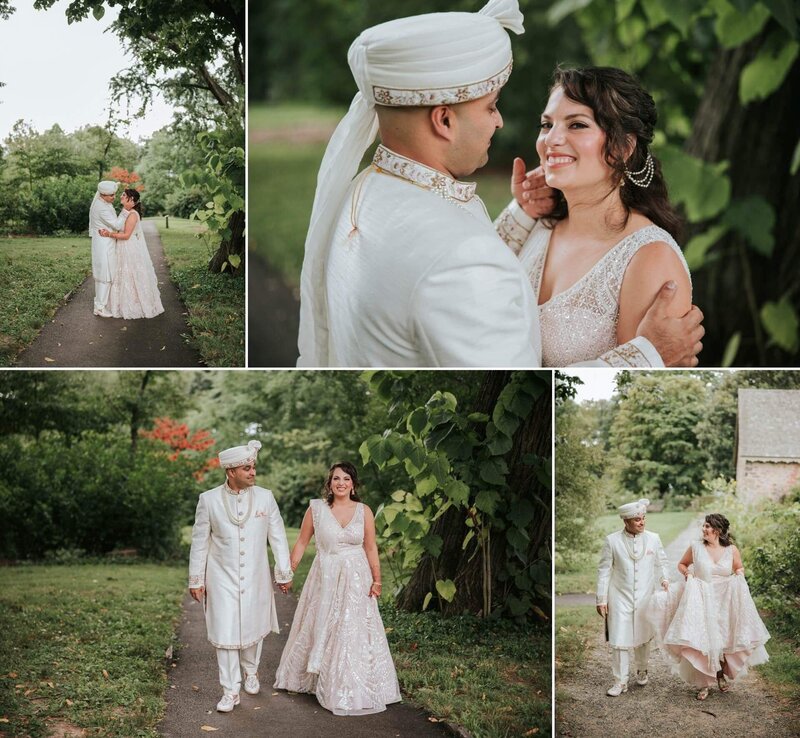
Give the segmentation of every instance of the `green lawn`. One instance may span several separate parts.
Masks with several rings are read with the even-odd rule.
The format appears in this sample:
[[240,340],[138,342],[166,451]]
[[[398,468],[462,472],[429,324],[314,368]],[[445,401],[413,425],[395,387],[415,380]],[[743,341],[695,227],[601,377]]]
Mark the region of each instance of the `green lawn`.
[[208,271],[207,265],[216,248],[202,234],[206,228],[197,221],[170,217],[167,229],[163,217],[151,218],[158,227],[173,280],[178,287],[189,314],[188,321],[192,331],[191,341],[199,351],[207,365],[213,367],[244,367],[244,300],[245,281],[242,275],[213,274]]
[[[567,569],[556,564],[556,593],[593,593],[596,582],[598,558],[605,536],[614,531],[622,528],[622,522],[617,514],[600,516],[595,523],[595,534],[590,541],[587,541],[585,554],[580,557],[575,565]],[[689,511],[675,512],[647,513],[647,530],[658,533],[665,547],[670,543],[697,517],[697,513]]]
[[0,237],[0,284],[3,288],[0,303],[0,366],[10,366],[23,348],[30,344],[47,321],[51,319],[68,294],[79,286],[91,271],[91,255],[88,237],[77,235],[64,237]]
[[[292,140],[292,134],[299,125],[317,123],[321,128],[337,123],[344,111],[297,105],[265,106],[250,107],[249,181],[248,248],[257,253],[279,271],[290,286],[299,286],[305,238],[312,207],[319,165],[325,152],[326,140]],[[478,192],[484,200],[491,215],[495,217],[510,200],[510,167],[507,173],[488,172],[473,178],[479,183]],[[269,140],[262,140],[261,133],[271,133]],[[372,156],[370,151],[364,163]]]
[[163,714],[166,683],[165,651],[173,642],[185,586],[186,568],[148,565],[81,565],[0,568],[0,621],[4,631],[0,643],[0,715],[5,721],[0,734],[30,738],[44,738],[53,734],[44,723],[48,717],[64,725],[92,729],[92,736],[155,738],[158,734],[154,727]]

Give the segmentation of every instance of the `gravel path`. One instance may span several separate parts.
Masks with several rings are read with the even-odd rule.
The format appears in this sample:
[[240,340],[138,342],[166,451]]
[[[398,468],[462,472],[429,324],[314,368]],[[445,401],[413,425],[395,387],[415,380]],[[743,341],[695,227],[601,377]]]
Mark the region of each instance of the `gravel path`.
[[[604,641],[601,618],[596,617],[596,635],[579,668],[556,680],[556,735],[577,738],[621,738],[645,736],[679,738],[709,738],[714,735],[748,738],[786,738],[800,736],[800,721],[788,702],[779,698],[755,670],[737,680],[726,695],[714,688],[705,702],[696,700],[696,691],[671,673],[657,649],[652,650],[649,666],[650,683],[642,688],[632,681],[627,693],[613,699],[604,693],[613,681],[609,651]],[[671,573],[677,579],[676,565],[692,539],[699,536],[699,517],[666,548]],[[594,609],[594,595],[565,595],[557,599],[557,607],[583,605]]]

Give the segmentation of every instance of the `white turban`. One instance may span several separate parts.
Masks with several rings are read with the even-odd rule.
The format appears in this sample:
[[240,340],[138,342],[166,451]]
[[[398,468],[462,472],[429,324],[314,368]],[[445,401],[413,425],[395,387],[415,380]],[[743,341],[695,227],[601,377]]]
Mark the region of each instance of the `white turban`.
[[104,195],[112,195],[116,193],[118,186],[117,182],[111,181],[99,181],[97,188],[97,193]]
[[346,192],[364,154],[375,139],[378,129],[375,104],[394,106],[431,106],[464,102],[486,96],[505,85],[511,71],[512,57],[507,28],[517,34],[524,33],[523,18],[516,0],[491,0],[477,13],[433,13],[390,21],[365,30],[352,44],[348,53],[348,61],[358,88],[349,110],[331,137],[318,173],[317,186],[306,243],[301,280],[301,306],[298,366],[326,366],[328,362],[328,324],[324,285],[324,274],[331,239]]
[[220,466],[225,469],[237,467],[253,463],[256,459],[258,452],[262,445],[259,441],[252,440],[246,445],[234,447],[221,451],[218,455]]
[[641,515],[645,515],[650,502],[648,499],[643,498],[635,502],[625,504],[618,507],[618,514],[623,519],[628,519],[637,517]]

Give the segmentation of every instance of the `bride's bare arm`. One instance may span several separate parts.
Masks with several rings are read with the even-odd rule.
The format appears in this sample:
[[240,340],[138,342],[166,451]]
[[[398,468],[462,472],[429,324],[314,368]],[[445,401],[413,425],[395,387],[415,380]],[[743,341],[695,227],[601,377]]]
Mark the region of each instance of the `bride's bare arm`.
[[631,260],[625,273],[620,293],[619,317],[617,327],[617,344],[623,344],[635,338],[639,324],[664,283],[673,280],[677,286],[677,292],[669,307],[668,313],[669,317],[683,317],[691,308],[691,299],[692,295],[690,278],[679,257],[667,243],[655,242],[641,247]]
[[313,521],[313,517],[310,506],[304,516],[301,526],[299,535],[293,548],[290,557],[290,565],[293,572],[297,569],[302,558],[305,550],[314,532]]
[[693,562],[693,557],[691,545],[684,554],[677,566],[678,571],[686,578],[688,578],[688,568]]
[[364,541],[363,546],[365,550],[370,568],[373,580],[368,596],[380,597],[382,588],[380,564],[376,540],[376,533],[375,529],[374,516],[370,508],[364,505]]

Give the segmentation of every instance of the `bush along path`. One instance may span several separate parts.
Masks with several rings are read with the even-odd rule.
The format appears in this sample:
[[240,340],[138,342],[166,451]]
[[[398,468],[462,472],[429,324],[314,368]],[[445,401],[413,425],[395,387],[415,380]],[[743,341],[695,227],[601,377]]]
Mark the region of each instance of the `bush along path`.
[[[730,692],[722,694],[715,686],[704,702],[696,700],[697,690],[687,685],[671,671],[654,644],[650,656],[648,685],[640,686],[631,678],[628,692],[615,698],[605,695],[613,681],[610,653],[604,641],[601,617],[592,619],[597,635],[590,641],[581,662],[564,676],[556,674],[556,735],[574,738],[592,738],[596,736],[637,737],[644,735],[690,738],[707,738],[711,735],[747,736],[751,738],[787,738],[800,736],[800,732],[793,707],[764,681],[755,670],[731,683]],[[676,566],[692,539],[699,535],[699,518],[665,548],[672,580],[678,577]],[[584,604],[594,613],[594,595],[579,595],[591,602],[571,601],[568,595],[557,598],[557,607]]]
[[[91,275],[84,281],[68,301],[56,313],[52,321],[46,325],[30,346],[20,356],[15,365],[23,367],[196,367],[203,364],[199,353],[188,344],[185,337],[191,334],[186,318],[186,310],[170,277],[160,237],[154,223],[144,220],[142,225],[150,254],[155,269],[165,313],[151,319],[128,320],[98,317],[93,314],[94,283]],[[87,260],[90,258],[87,238]]]
[[261,691],[256,696],[241,691],[241,702],[230,714],[216,713],[216,705],[223,691],[219,684],[215,650],[207,640],[205,621],[201,605],[186,595],[178,638],[179,645],[169,673],[166,715],[158,727],[163,738],[185,738],[211,734],[235,736],[239,738],[264,738],[284,736],[295,738],[317,738],[324,735],[335,735],[339,738],[373,738],[380,736],[427,738],[440,738],[449,734],[442,725],[430,722],[422,711],[406,703],[391,704],[383,713],[354,717],[335,716],[320,706],[313,695],[297,694],[274,690],[272,686],[282,651],[287,639],[297,601],[295,594],[284,595],[276,591],[276,601],[281,633],[268,635],[264,641],[259,672]]

